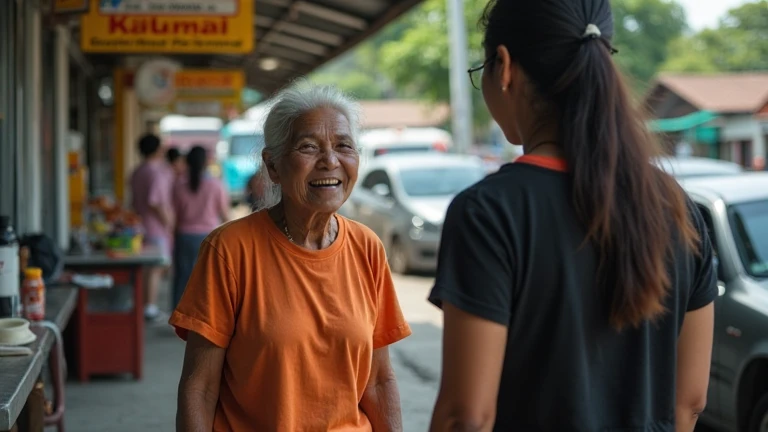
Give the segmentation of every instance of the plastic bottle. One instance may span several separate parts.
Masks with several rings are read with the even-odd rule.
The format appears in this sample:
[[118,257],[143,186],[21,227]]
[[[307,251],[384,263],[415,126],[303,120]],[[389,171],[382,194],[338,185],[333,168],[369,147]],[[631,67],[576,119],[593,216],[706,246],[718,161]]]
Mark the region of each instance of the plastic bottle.
[[5,317],[17,317],[20,313],[20,293],[19,286],[20,278],[19,255],[19,246],[15,231],[10,223],[10,218],[7,216],[0,216],[0,318]]
[[31,321],[39,321],[45,319],[45,287],[42,275],[42,269],[34,267],[29,267],[24,271],[25,277],[22,287],[23,309],[25,318]]

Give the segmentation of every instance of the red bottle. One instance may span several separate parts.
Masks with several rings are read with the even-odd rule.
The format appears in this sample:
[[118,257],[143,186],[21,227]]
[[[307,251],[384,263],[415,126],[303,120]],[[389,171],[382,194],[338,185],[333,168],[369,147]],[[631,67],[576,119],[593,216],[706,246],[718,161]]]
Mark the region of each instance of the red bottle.
[[23,311],[25,318],[31,321],[39,321],[45,319],[45,288],[42,276],[42,269],[34,267],[29,267],[24,270],[25,278],[22,287],[22,297]]

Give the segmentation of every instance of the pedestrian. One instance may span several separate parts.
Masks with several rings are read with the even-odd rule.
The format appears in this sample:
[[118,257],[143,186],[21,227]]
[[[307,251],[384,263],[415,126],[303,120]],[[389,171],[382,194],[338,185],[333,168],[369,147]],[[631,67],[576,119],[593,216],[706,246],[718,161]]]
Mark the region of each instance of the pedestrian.
[[172,147],[167,150],[166,155],[166,160],[173,174],[173,178],[177,178],[183,175],[185,171],[185,159],[178,148]]
[[[131,176],[132,204],[134,211],[140,216],[144,232],[144,243],[157,248],[168,260],[170,258],[171,229],[173,221],[171,198],[171,191],[173,180],[165,164],[160,138],[155,135],[147,134],[140,138],[138,146],[143,159]],[[160,285],[164,274],[167,270],[167,265],[148,267],[145,272],[145,285],[146,289],[144,314],[147,321],[158,321],[166,318],[157,305]]]
[[208,159],[206,150],[201,146],[194,146],[186,156],[187,174],[176,181],[173,191],[174,212],[176,217],[173,266],[173,276],[172,305],[174,309],[178,304],[191,273],[201,245],[207,235],[229,218],[229,202],[227,194],[220,180],[207,173]]
[[263,175],[257,171],[257,172],[250,177],[246,185],[246,200],[250,208],[252,209],[263,199],[265,191],[264,188]]
[[712,248],[701,216],[674,179],[651,164],[656,145],[612,56],[613,20],[609,0],[560,0],[538,1],[498,0],[489,2],[483,18],[485,62],[469,71],[491,114],[511,143],[523,144],[524,155],[454,198],[443,227],[435,285],[428,299],[444,310],[443,375],[430,430],[517,431],[692,431],[705,405],[713,338],[713,302],[717,294]]
[[352,191],[358,176],[359,155],[355,140],[359,106],[331,87],[319,87],[300,82],[278,94],[265,122],[265,144],[260,171],[266,183],[265,194],[254,213],[220,227],[203,241],[196,264],[180,302],[170,321],[187,344],[178,397],[177,430],[344,431],[402,431],[398,390],[387,346],[407,337],[411,331],[402,314],[382,243],[369,228],[335,214]]

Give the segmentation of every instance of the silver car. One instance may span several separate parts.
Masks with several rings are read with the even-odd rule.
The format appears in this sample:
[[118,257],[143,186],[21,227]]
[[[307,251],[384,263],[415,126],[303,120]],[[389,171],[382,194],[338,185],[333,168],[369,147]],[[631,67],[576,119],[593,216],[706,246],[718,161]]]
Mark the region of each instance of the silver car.
[[715,159],[699,157],[662,157],[656,160],[656,164],[663,170],[678,179],[684,179],[698,177],[728,175],[738,174],[744,172],[742,166],[736,163],[732,162]]
[[438,249],[442,226],[448,206],[455,195],[483,178],[487,174],[483,162],[478,157],[440,153],[414,153],[408,154],[379,156],[367,165],[361,174],[355,189],[341,210],[341,214],[365,224],[375,232],[385,245],[392,270],[397,273],[406,273],[410,271],[432,271],[436,269]]
[[698,206],[708,226],[717,257],[719,294],[715,304],[716,311],[713,354],[707,406],[701,422],[724,431],[768,432],[768,173],[745,173],[740,175],[694,178],[682,181],[683,186]]

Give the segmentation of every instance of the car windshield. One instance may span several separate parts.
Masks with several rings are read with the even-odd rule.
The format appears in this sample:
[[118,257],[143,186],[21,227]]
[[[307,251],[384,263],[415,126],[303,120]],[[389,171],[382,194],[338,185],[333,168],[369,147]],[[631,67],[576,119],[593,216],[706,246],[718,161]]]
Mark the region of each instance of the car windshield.
[[415,197],[434,196],[447,196],[454,195],[458,193],[482,179],[485,175],[483,168],[479,166],[473,166],[455,167],[444,167],[409,169],[402,170],[400,174],[402,185],[407,195]]
[[232,136],[230,140],[229,152],[230,156],[256,156],[256,152],[262,149],[264,145],[264,136],[261,134],[254,134],[250,135],[244,135]]
[[760,201],[735,205],[730,208],[730,218],[739,254],[748,273],[758,278],[768,278],[768,200]]

